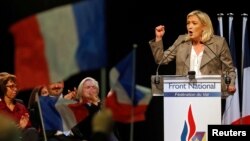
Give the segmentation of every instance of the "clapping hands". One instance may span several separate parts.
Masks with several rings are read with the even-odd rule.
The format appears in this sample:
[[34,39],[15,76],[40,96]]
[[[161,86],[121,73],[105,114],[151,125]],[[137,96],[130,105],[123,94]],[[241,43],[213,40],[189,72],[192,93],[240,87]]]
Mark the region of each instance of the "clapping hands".
[[75,90],[70,91],[72,90],[68,90],[68,92],[64,97],[65,99],[72,100],[76,99],[77,90],[75,86],[74,89]]
[[26,113],[25,114],[21,116],[21,118],[19,122],[19,125],[18,126],[22,129],[23,129],[28,125],[29,121],[29,115],[30,114]]

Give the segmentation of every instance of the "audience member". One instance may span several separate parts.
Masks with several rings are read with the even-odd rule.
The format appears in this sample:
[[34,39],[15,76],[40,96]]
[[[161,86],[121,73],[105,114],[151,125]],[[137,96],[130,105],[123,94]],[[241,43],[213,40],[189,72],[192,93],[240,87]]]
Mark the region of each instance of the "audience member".
[[85,77],[80,83],[77,90],[77,98],[79,102],[80,103],[84,104],[84,105],[88,110],[89,114],[87,118],[79,123],[73,128],[72,129],[73,134],[84,140],[90,141],[92,136],[92,127],[91,125],[92,119],[95,113],[96,113],[100,110],[101,102],[99,96],[99,85],[97,81],[94,78],[90,77]]
[[33,104],[37,102],[38,98],[38,96],[48,96],[49,94],[47,87],[45,85],[41,85],[36,87],[35,87],[32,91],[30,95],[28,104],[28,108],[31,108]]
[[112,111],[110,109],[106,108],[102,108],[101,110],[94,115],[92,122],[92,133],[93,131],[92,141],[113,141],[115,140],[111,138],[113,134],[113,129],[114,123],[112,115]]
[[15,75],[14,75],[6,73],[3,75],[1,75],[0,84],[0,98],[1,96],[0,105],[0,112],[6,116],[8,116],[11,120],[15,121],[16,125],[22,130],[21,137],[23,141],[38,141],[39,139],[37,130],[31,126],[31,123],[29,119],[29,112],[28,110],[23,103],[17,102],[15,99],[18,93],[18,88],[16,83],[16,79]]
[[45,137],[43,135],[42,129],[43,130],[40,114],[38,104],[38,97],[41,96],[48,96],[49,94],[48,90],[46,85],[42,85],[35,87],[32,91],[29,98],[28,107],[30,114],[30,120],[34,128],[35,127],[39,133],[40,137],[41,138]]
[[[47,102],[53,105],[57,101],[63,101],[63,99],[71,100],[75,100],[76,94],[76,89],[75,87],[73,91],[68,90],[68,92],[65,96],[63,93],[64,86],[64,82],[62,81],[57,81],[59,82],[54,82],[47,85],[43,85],[35,87],[32,91],[30,96],[28,106],[30,111],[31,117],[31,121],[34,126],[39,132],[40,137],[43,138],[45,137],[44,134],[45,132],[46,136],[46,138],[50,141],[64,140],[66,139],[71,140],[71,138],[65,138],[65,139],[60,135],[63,135],[63,132],[58,130],[44,130],[42,119],[42,114],[48,114],[40,109],[39,108],[39,98],[40,96],[45,97],[49,96],[50,97],[53,99],[48,98],[51,100],[55,102],[51,102],[53,103]],[[58,114],[59,113],[55,111],[51,117]],[[64,104],[62,103],[61,103],[62,105]],[[61,136],[56,136],[59,135]]]
[[63,97],[64,82],[62,81],[58,81],[60,82],[54,82],[49,84],[47,88],[48,88],[49,96],[62,97]]
[[69,90],[68,89],[68,93],[64,95],[63,93],[64,87],[64,83],[63,81],[59,81],[57,82],[53,82],[49,84],[47,88],[49,93],[49,96],[60,97],[62,98],[75,100],[76,96],[76,89],[75,87],[73,91]]
[[20,139],[21,134],[21,130],[18,128],[17,127],[14,121],[5,116],[6,115],[0,114],[0,141],[21,141],[21,137]]

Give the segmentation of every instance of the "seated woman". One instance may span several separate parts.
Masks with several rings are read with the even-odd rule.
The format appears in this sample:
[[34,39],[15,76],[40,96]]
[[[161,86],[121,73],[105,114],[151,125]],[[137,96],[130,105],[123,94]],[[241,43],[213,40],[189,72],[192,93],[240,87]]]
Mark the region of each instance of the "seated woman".
[[72,133],[73,131],[74,135],[84,140],[91,140],[93,134],[92,132],[92,128],[91,123],[94,115],[100,110],[101,102],[99,96],[99,85],[97,81],[94,78],[90,77],[85,77],[80,83],[77,90],[77,98],[79,102],[80,103],[84,105],[88,110],[89,116],[88,114],[87,118],[78,123],[73,129],[72,127]]
[[38,141],[39,139],[38,133],[36,129],[31,126],[31,123],[29,119],[29,112],[28,110],[23,103],[17,102],[15,99],[18,93],[18,88],[16,82],[16,76],[8,73],[3,74],[5,75],[1,75],[0,82],[0,98],[1,96],[0,105],[0,113],[8,117],[15,122],[20,129],[21,131],[22,129],[21,137],[23,141]]
[[32,125],[36,128],[39,133],[41,139],[45,138],[44,137],[42,124],[40,114],[39,112],[38,99],[39,96],[47,96],[49,95],[48,90],[46,85],[41,85],[36,87],[32,90],[32,91],[30,95],[28,104],[28,108],[30,115],[30,120]]

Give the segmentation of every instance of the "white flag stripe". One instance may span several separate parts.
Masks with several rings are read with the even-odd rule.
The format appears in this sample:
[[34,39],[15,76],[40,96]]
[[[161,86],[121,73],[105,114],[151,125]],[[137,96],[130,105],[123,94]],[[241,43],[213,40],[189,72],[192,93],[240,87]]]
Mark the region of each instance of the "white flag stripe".
[[75,19],[71,4],[59,7],[41,13],[37,15],[39,26],[44,39],[45,48],[47,61],[49,70],[49,74],[52,82],[57,82],[65,79],[69,77],[70,75],[75,74],[80,71],[80,69],[75,59],[75,56],[79,42],[78,35],[76,27]]
[[250,116],[250,96],[249,92],[250,94],[249,88],[246,88],[250,86],[250,67],[246,67],[248,68],[244,68],[243,86],[243,97],[242,102],[243,100],[242,105],[242,117],[249,116]]

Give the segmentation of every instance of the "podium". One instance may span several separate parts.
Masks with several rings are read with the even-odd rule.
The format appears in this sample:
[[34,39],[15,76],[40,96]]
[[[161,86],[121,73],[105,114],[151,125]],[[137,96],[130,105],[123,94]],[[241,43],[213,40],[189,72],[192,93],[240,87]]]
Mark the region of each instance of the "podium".
[[[212,124],[221,124],[221,75],[210,75],[198,76],[194,79],[185,76],[165,75],[161,75],[160,84],[152,85],[152,90],[153,94],[161,94],[161,88],[163,88],[162,94],[163,98],[163,114],[164,118],[163,122],[164,134],[164,141],[179,141],[202,140],[207,140],[207,125]],[[152,76],[152,82],[155,76]]]

